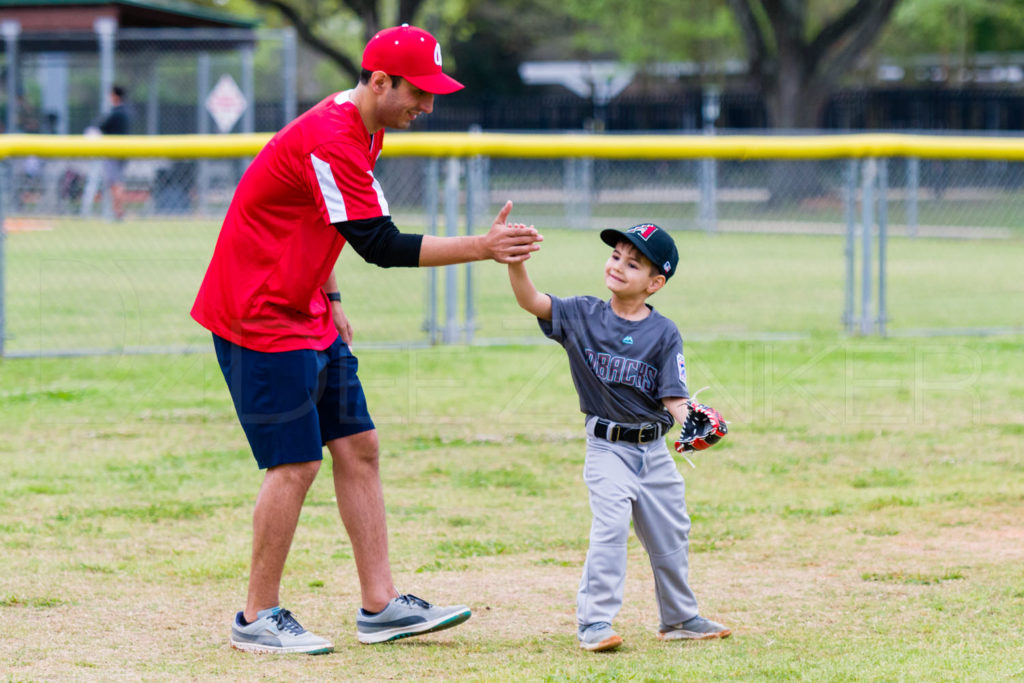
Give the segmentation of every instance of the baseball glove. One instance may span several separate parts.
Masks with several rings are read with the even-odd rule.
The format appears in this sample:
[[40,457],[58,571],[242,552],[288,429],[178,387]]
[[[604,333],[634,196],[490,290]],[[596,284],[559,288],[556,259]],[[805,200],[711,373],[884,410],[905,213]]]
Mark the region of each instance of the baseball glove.
[[682,426],[681,434],[674,444],[675,450],[679,453],[708,449],[722,439],[728,432],[727,424],[719,412],[709,406],[691,400],[688,405],[690,410]]

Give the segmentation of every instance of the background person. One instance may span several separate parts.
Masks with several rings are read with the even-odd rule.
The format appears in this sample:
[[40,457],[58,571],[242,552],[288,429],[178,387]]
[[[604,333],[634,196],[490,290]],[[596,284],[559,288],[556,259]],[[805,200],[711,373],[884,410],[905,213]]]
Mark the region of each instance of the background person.
[[[108,95],[111,109],[85,131],[85,135],[126,135],[130,133],[131,125],[131,112],[125,100],[125,90],[122,86],[113,85]],[[102,177],[104,187],[109,194],[114,217],[119,220],[124,217],[125,191],[123,175],[126,160],[118,158],[105,158],[102,163]],[[82,214],[87,215],[91,209],[97,190],[96,183],[89,183],[89,186],[83,195]]]
[[[361,79],[354,89],[329,96],[281,130],[261,151],[240,180],[192,311],[193,318],[213,333],[216,353],[240,420],[259,466],[266,471],[254,510],[253,543],[247,602],[232,624],[231,645],[247,651],[324,653],[334,649],[330,642],[305,630],[279,600],[280,580],[304,499],[320,467],[324,444],[332,456],[334,485],[339,512],[351,542],[361,590],[362,607],[357,614],[357,637],[368,644],[449,628],[471,617],[467,606],[439,607],[395,589],[390,569],[384,504],[378,466],[378,439],[357,374],[357,361],[350,351],[353,329],[344,313],[333,270],[344,244],[350,244],[362,258],[381,267],[446,265],[488,259],[509,263],[527,259],[541,238],[532,228],[506,226],[511,201],[504,206],[486,234],[447,238],[401,233],[392,222],[385,195],[373,172],[387,128],[405,129],[419,116],[432,112],[435,94],[451,93],[463,86],[443,73],[440,46],[429,32],[405,25],[378,32],[364,48]],[[349,296],[374,297],[376,292],[366,289]]]

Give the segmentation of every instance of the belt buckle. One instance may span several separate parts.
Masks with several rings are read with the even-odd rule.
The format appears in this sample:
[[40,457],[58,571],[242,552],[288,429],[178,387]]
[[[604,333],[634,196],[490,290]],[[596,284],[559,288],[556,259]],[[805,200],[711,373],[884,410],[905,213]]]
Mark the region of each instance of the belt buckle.
[[608,440],[612,441],[616,441],[620,440],[621,436],[622,429],[620,425],[616,423],[614,423],[607,432],[608,434]]
[[[641,426],[638,430],[638,443],[643,444],[655,440],[656,436],[653,436],[657,431],[656,425],[651,424]],[[651,431],[652,435],[649,439],[645,435],[649,428]]]

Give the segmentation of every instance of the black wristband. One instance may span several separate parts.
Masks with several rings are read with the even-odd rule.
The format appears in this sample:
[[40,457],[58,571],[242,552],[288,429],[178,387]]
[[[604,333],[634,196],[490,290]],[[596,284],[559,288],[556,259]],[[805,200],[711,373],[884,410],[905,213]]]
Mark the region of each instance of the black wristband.
[[335,291],[333,292],[327,292],[327,297],[330,301],[335,302],[341,302],[341,297],[340,292]]

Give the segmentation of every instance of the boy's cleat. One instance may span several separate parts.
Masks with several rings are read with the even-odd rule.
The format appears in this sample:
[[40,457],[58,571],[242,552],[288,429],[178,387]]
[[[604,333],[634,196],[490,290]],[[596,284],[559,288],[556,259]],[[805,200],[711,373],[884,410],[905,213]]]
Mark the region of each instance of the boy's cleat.
[[665,640],[671,640],[690,639],[697,640],[721,638],[728,638],[732,633],[727,627],[704,618],[698,615],[680,624],[664,627],[658,632],[658,638]]
[[243,611],[237,614],[233,624],[230,642],[233,648],[243,651],[257,653],[301,653],[313,655],[330,653],[334,649],[332,643],[308,631],[301,626],[289,610],[277,607],[259,611],[255,621],[247,625],[242,625]]
[[461,605],[451,607],[435,606],[413,595],[409,594],[392,599],[382,612],[370,614],[361,608],[357,614],[357,637],[360,642],[366,644],[379,643],[443,630],[459,625],[470,618],[471,612],[469,608]]
[[594,652],[614,649],[620,646],[623,642],[621,637],[612,629],[611,624],[604,622],[598,622],[581,629],[578,633],[579,644],[582,649]]

